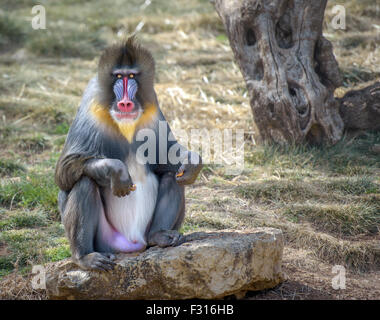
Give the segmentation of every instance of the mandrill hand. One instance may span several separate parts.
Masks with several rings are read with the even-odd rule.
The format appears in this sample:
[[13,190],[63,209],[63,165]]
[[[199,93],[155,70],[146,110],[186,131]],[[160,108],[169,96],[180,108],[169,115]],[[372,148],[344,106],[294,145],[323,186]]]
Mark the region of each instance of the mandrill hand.
[[110,187],[112,191],[115,196],[122,197],[129,194],[130,192],[135,190],[136,188],[131,179],[126,164],[121,161],[117,159],[89,159],[85,164],[84,170],[84,174],[93,179],[99,185],[103,187]]
[[189,151],[187,155],[188,160],[187,163],[182,164],[181,166],[178,170],[176,174],[176,180],[179,185],[186,185],[194,183],[198,175],[202,168],[203,167],[201,158],[197,153]]
[[113,194],[118,197],[124,197],[125,195],[129,195],[131,191],[135,191],[136,187],[133,183],[128,172],[126,165],[122,164],[124,165],[116,169],[111,170],[111,184],[110,186]]

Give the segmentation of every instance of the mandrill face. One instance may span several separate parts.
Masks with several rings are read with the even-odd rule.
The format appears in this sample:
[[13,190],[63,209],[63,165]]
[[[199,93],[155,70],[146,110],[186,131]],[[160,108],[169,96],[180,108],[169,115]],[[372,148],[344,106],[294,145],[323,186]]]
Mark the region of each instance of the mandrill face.
[[139,70],[137,69],[133,69],[128,66],[124,66],[126,67],[117,68],[112,72],[113,80],[113,86],[114,100],[111,105],[110,113],[112,117],[115,121],[127,122],[131,122],[135,121],[140,118],[143,111],[141,104],[137,98],[137,94],[139,87],[139,80],[138,82]]
[[125,42],[108,48],[102,55],[99,62],[98,75],[98,79],[100,90],[98,98],[98,102],[109,110],[109,114],[116,123],[123,124],[137,124],[147,113],[151,113],[152,106],[156,106],[156,98],[153,87],[154,71],[154,61],[150,52],[136,43],[133,37]]

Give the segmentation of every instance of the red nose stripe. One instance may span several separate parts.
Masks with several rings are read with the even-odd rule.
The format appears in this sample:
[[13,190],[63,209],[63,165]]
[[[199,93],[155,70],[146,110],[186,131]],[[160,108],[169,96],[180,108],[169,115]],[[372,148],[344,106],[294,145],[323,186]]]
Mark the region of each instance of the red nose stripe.
[[128,79],[129,78],[125,77],[123,79],[123,101],[124,99],[129,100],[128,93]]

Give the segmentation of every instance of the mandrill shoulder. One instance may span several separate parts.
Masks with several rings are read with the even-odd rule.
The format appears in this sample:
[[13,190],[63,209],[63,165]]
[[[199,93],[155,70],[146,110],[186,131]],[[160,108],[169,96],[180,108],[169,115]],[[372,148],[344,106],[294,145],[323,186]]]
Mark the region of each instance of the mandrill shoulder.
[[88,83],[83,93],[78,112],[81,112],[88,111],[89,108],[92,100],[94,100],[98,95],[100,91],[99,83],[98,78],[97,76],[94,76]]
[[84,133],[82,138],[91,140],[112,139],[117,139],[113,133],[115,133],[116,126],[109,113],[109,107],[101,103],[99,97],[101,94],[99,83],[98,76],[94,76],[89,82],[83,94],[77,113],[70,129],[69,136],[72,130],[72,135],[77,137],[79,133],[77,131]]

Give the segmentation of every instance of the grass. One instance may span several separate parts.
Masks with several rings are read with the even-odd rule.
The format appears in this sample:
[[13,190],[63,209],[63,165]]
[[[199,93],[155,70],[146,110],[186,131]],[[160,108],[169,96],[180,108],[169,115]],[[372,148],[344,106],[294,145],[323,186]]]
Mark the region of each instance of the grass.
[[[355,175],[355,170],[362,174],[366,170],[377,168],[378,164],[378,154],[371,151],[371,146],[380,144],[380,134],[368,132],[352,140],[344,138],[334,146],[321,148],[304,145],[292,145],[288,146],[270,145],[247,155],[247,161],[253,165],[269,165],[285,169],[298,169],[323,170],[330,175],[342,174],[349,175]],[[358,169],[363,166],[362,170]]]
[[54,182],[52,175],[30,173],[23,175],[17,180],[0,186],[0,204],[4,207],[14,208],[12,207],[33,209],[34,208],[41,208],[48,212],[53,213],[57,212],[57,195],[58,189]]
[[8,176],[16,174],[20,172],[21,171],[25,171],[25,170],[24,166],[18,163],[16,163],[13,161],[6,159],[0,159],[0,177],[3,176]]
[[31,229],[29,225],[19,229],[16,228],[7,230],[1,232],[0,243],[6,243],[6,251],[8,254],[0,256],[1,275],[5,275],[11,272],[16,266],[25,272],[30,272],[32,265],[45,263],[51,261],[57,261],[69,257],[71,254],[67,240],[64,236],[64,232],[61,226],[57,226],[56,222],[49,224],[49,227],[37,228],[35,224]]
[[[380,133],[370,132],[354,137],[346,137],[333,147],[258,145],[254,143],[255,126],[253,122],[246,89],[239,69],[235,63],[222,24],[208,0],[195,0],[170,2],[159,0],[144,8],[139,0],[52,1],[46,4],[47,30],[36,30],[30,27],[31,8],[35,1],[10,1],[6,0],[0,13],[0,276],[9,285],[14,276],[27,277],[32,265],[61,260],[71,255],[57,209],[57,189],[53,179],[55,165],[84,89],[97,70],[97,59],[103,47],[135,31],[138,25],[143,26],[138,37],[153,53],[156,60],[156,90],[160,105],[174,132],[178,137],[181,129],[190,130],[196,128],[245,129],[245,168],[239,176],[229,176],[222,165],[206,165],[196,183],[186,189],[187,213],[181,232],[208,231],[226,229],[247,229],[260,226],[281,228],[285,234],[286,246],[307,252],[324,263],[346,265],[353,273],[380,269],[378,248],[380,219],[380,154],[372,148],[380,143]],[[375,25],[380,25],[373,0],[359,1],[345,1],[347,17],[347,31],[334,30],[326,23],[324,30],[325,36],[331,41],[344,79],[344,86],[336,90],[336,95],[341,96],[348,90],[365,86],[371,81],[380,80],[380,56]],[[339,1],[329,1],[325,21],[332,21],[331,7]]]
[[0,50],[7,50],[9,46],[18,45],[22,44],[26,37],[26,35],[24,27],[20,20],[15,17],[16,16],[6,14],[0,10]]
[[43,212],[39,211],[18,211],[12,212],[7,215],[7,218],[0,220],[0,230],[3,231],[15,229],[26,228],[44,227],[48,225],[48,221],[47,217]]
[[364,234],[376,234],[379,230],[378,226],[380,225],[379,205],[373,205],[364,202],[356,205],[351,204],[347,205],[343,204],[322,204],[313,202],[315,203],[296,204],[297,203],[286,206],[283,211],[283,214],[289,215],[290,219],[298,223],[303,221],[307,221],[311,223],[315,229],[323,232],[327,232],[339,236],[352,236]]
[[72,57],[93,58],[97,52],[105,47],[105,43],[101,40],[96,32],[89,33],[88,31],[80,32],[73,30],[69,34],[66,30],[62,32],[55,31],[39,32],[38,35],[28,42],[27,48],[35,54],[43,56],[58,58],[56,57]]

